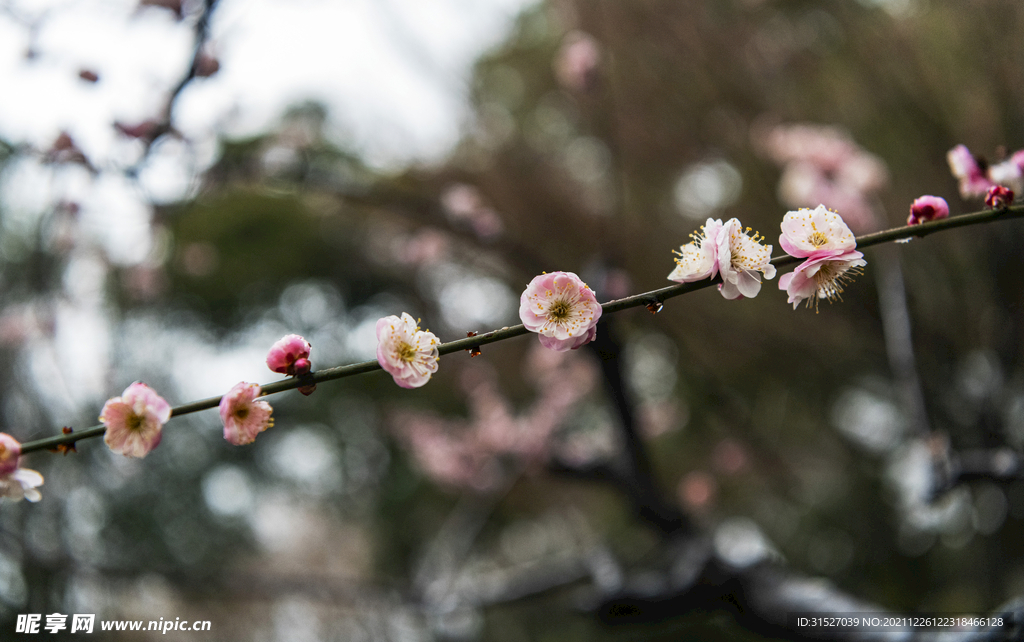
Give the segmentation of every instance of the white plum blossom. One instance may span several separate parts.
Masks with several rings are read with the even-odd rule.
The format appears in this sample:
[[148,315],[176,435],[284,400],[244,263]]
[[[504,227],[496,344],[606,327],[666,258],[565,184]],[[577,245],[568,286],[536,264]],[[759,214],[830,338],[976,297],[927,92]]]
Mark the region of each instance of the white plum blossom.
[[709,218],[699,231],[689,235],[694,240],[682,246],[676,253],[676,268],[669,274],[668,279],[680,283],[684,283],[702,280],[706,278],[712,278],[717,275],[719,267],[717,256],[717,246],[718,238],[723,227],[722,221]]
[[378,362],[384,370],[393,376],[395,383],[404,388],[416,388],[425,385],[432,375],[438,368],[438,339],[432,332],[420,330],[415,320],[407,313],[403,312],[401,317],[390,315],[377,320],[376,331],[378,340],[377,357]]
[[738,219],[732,218],[723,227],[718,236],[718,268],[722,278],[721,294],[727,299],[735,299],[741,297],[753,298],[759,293],[761,286],[761,279],[758,273],[762,273],[766,279],[773,279],[776,273],[776,268],[770,264],[772,245],[763,245],[759,234],[749,235],[750,227],[744,231]]
[[0,497],[6,497],[18,501],[25,499],[31,502],[38,502],[42,496],[36,488],[44,483],[43,477],[39,472],[29,469],[19,468],[6,475],[0,476]]
[[719,220],[709,218],[699,231],[691,235],[692,241],[676,252],[676,268],[668,275],[669,280],[684,283],[702,280],[721,274],[722,280],[720,291],[726,299],[735,299],[741,296],[751,298],[758,294],[761,286],[760,273],[769,279],[775,277],[776,269],[770,262],[772,247],[761,244],[762,238],[759,234],[749,235],[750,229],[743,229],[738,219],[733,218],[724,224]]

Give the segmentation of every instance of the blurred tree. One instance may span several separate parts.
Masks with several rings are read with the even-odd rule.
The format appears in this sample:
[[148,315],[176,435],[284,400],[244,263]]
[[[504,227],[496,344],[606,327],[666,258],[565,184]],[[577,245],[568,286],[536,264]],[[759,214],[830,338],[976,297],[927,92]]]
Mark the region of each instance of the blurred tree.
[[[541,350],[532,336],[485,346],[480,357],[447,357],[428,387],[403,392],[380,372],[274,398],[276,425],[248,448],[226,446],[213,411],[172,421],[160,449],[140,463],[113,456],[98,443],[82,442],[77,455],[29,459],[47,476],[42,503],[1,507],[0,616],[11,631],[17,613],[96,612],[99,619],[173,617],[212,620],[216,639],[744,640],[803,637],[786,624],[786,611],[882,610],[988,614],[1024,591],[1020,521],[1024,516],[1021,234],[1017,222],[975,227],[867,252],[868,272],[819,313],[789,309],[771,281],[756,299],[725,303],[712,289],[669,301],[655,317],[638,309],[602,319],[597,343],[567,356]],[[1008,0],[975,1],[969,21],[958,2],[602,1],[549,0],[524,11],[506,42],[477,63],[470,90],[473,112],[464,137],[445,162],[386,174],[325,134],[326,110],[315,104],[297,105],[272,132],[245,140],[225,140],[194,199],[156,207],[156,243],[146,261],[121,266],[82,240],[71,204],[57,204],[30,226],[2,211],[2,405],[9,432],[21,439],[51,434],[62,421],[88,426],[104,398],[139,377],[180,401],[214,370],[258,366],[269,343],[287,332],[301,332],[313,343],[314,368],[374,358],[376,318],[408,310],[446,340],[516,322],[517,294],[541,270],[574,270],[606,301],[665,285],[672,253],[707,218],[737,217],[775,240],[779,220],[812,175],[843,215],[852,211],[849,184],[863,210],[858,232],[898,226],[914,196],[933,192],[965,212],[942,158],[956,142],[1003,156],[1022,139],[1022,6]],[[114,341],[99,385],[64,402],[44,350],[59,341],[63,303],[96,289]],[[41,152],[2,145],[3,175]],[[102,264],[98,285],[79,284],[89,261]],[[153,143],[173,138],[171,108]],[[88,159],[48,158],[57,171]],[[204,18],[197,20],[197,57],[203,55]],[[836,129],[789,129],[802,122]],[[794,152],[795,130],[809,148]]]

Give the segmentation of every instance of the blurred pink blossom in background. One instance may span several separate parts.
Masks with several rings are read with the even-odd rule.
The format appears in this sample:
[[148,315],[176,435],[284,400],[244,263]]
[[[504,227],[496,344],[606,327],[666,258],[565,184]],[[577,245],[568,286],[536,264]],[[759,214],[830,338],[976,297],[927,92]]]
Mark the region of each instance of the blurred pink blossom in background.
[[820,203],[834,210],[842,211],[847,222],[855,232],[862,233],[878,229],[879,223],[870,201],[876,193],[889,184],[888,170],[881,159],[858,146],[845,131],[837,127],[806,124],[774,125],[767,129],[755,128],[753,132],[754,144],[766,156],[782,167],[778,191],[780,200],[789,207],[810,207]]

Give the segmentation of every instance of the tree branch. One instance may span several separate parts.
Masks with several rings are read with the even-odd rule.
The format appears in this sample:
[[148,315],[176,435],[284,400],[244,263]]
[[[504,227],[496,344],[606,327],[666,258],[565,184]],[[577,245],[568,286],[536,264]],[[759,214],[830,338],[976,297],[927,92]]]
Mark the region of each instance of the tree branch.
[[[923,237],[938,232],[968,226],[1024,217],[1024,206],[1019,205],[1002,209],[981,211],[913,226],[905,226],[858,237],[857,244],[860,249],[897,240]],[[671,298],[706,288],[721,282],[720,277],[711,280],[673,285],[601,304],[605,315],[637,307],[660,303]],[[312,372],[306,376],[266,384],[261,386],[264,395],[274,394],[304,386],[366,373],[382,369],[375,360]],[[437,348],[441,356],[516,337],[530,333],[523,325],[517,325],[442,344]],[[24,454],[102,435],[106,427],[99,425],[78,432],[26,442],[21,446]],[[217,407],[222,397],[217,396],[185,404],[172,408],[172,416],[179,416]],[[798,263],[800,259],[789,256],[780,256],[772,259],[771,264],[780,267]]]

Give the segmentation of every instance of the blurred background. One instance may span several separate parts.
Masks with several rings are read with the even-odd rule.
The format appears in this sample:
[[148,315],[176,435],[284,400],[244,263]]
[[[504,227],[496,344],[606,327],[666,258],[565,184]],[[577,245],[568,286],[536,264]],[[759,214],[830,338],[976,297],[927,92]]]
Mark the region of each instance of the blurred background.
[[[944,154],[959,142],[994,163],[1024,145],[1024,6],[1014,0],[635,0],[435,0],[205,0],[0,0],[0,423],[21,442],[94,425],[103,401],[142,379],[174,404],[223,393],[238,381],[272,381],[263,359],[272,342],[293,331],[312,342],[314,369],[375,358],[377,318],[407,311],[446,341],[518,322],[518,295],[540,271],[575,271],[605,300],[667,286],[673,253],[706,218],[738,217],[778,247],[779,222],[788,209],[826,203],[859,234],[904,224],[911,201],[924,193],[946,197],[954,215],[982,208],[960,198]],[[165,640],[349,641],[404,640],[752,640],[800,637],[785,627],[786,610],[848,610],[851,603],[898,611],[986,614],[1024,593],[1024,483],[1019,482],[1024,435],[1022,224],[1002,221],[866,251],[868,267],[835,304],[793,311],[773,280],[756,299],[727,302],[712,288],[667,301],[656,316],[641,308],[602,318],[596,343],[567,355],[544,350],[531,335],[446,357],[428,386],[408,392],[382,372],[321,384],[310,398],[291,392],[271,397],[277,424],[248,447],[227,445],[215,410],[171,420],[160,447],[141,462],[114,455],[97,439],[80,443],[77,454],[32,453],[23,464],[45,475],[42,502],[0,503],[0,628],[13,632],[17,613],[95,613],[98,619],[210,619],[213,634],[167,633]],[[92,639],[151,639],[96,632]]]

